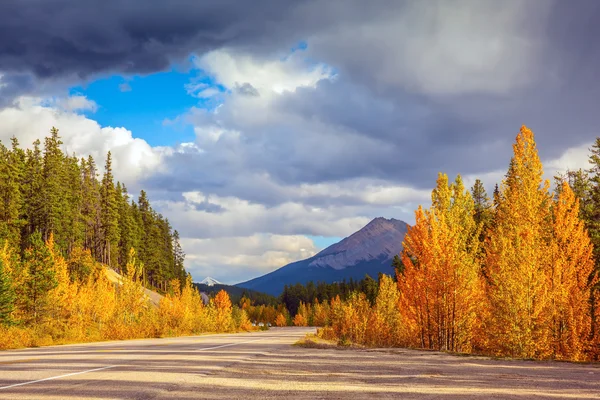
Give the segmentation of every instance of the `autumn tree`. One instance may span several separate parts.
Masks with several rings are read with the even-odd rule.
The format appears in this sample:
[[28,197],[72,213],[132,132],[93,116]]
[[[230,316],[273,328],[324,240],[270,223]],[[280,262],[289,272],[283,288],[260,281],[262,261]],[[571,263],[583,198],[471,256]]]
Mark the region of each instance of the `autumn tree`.
[[215,328],[217,332],[223,332],[227,331],[231,329],[232,319],[232,304],[228,294],[225,290],[220,290],[211,301],[211,305],[212,305],[215,311]]
[[489,281],[488,294],[491,316],[488,325],[490,340],[490,349],[494,352],[515,357],[544,357],[549,351],[548,306],[548,281],[550,272],[551,238],[552,233],[551,226],[549,182],[543,180],[543,171],[532,131],[523,125],[513,147],[514,155],[508,172],[501,186],[495,221],[490,232],[490,238],[486,246],[486,267]]
[[6,325],[12,321],[12,313],[14,310],[15,294],[11,277],[5,265],[4,259],[0,256],[0,325]]
[[287,326],[287,318],[282,314],[284,313],[279,313],[277,316],[275,323],[276,326],[281,327]]
[[579,217],[579,201],[569,185],[565,180],[562,184],[559,196],[553,208],[553,258],[550,271],[550,310],[553,357],[561,359],[580,360],[584,358],[584,351],[589,338],[591,326],[591,319],[589,299],[590,295],[590,289],[596,282],[588,280],[594,268],[593,248],[583,222]]
[[406,325],[406,333],[405,344],[416,345],[427,348],[457,351],[471,351],[473,331],[481,301],[482,290],[478,260],[479,244],[478,236],[480,231],[473,218],[474,204],[470,194],[465,189],[460,176],[449,186],[446,174],[439,174],[436,187],[432,193],[432,207],[426,211],[420,206],[416,212],[416,224],[409,228],[404,240],[402,258],[405,266],[404,273],[398,276],[398,286],[401,294],[400,307],[402,318]]
[[383,275],[379,284],[379,288],[374,307],[372,313],[369,342],[375,345],[382,346],[393,346],[398,345],[402,327],[399,309],[399,294],[396,281],[387,275]]

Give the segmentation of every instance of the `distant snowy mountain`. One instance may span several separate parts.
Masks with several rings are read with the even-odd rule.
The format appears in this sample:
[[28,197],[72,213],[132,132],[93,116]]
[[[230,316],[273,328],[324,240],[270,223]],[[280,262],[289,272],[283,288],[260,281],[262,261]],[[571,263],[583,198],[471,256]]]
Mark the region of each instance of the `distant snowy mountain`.
[[203,284],[209,286],[219,285],[222,284],[222,283],[211,277],[206,277],[205,279],[198,283]]

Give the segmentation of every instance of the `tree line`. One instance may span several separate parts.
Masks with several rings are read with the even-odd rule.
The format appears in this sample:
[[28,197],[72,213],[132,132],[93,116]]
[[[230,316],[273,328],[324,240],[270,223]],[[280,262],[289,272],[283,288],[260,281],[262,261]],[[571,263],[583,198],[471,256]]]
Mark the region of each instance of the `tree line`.
[[[43,144],[38,140],[27,150],[21,149],[17,138],[12,137],[10,148],[0,143],[0,244],[7,243],[20,257],[24,257],[33,237],[39,234],[41,241],[47,241],[52,233],[56,250],[67,258],[74,252],[88,249],[95,260],[125,274],[130,248],[136,249],[140,261],[144,266],[144,285],[165,289],[169,280],[176,278],[183,282],[185,275],[183,263],[185,255],[180,245],[178,232],[172,228],[168,220],[152,209],[146,193],[142,190],[136,202],[130,197],[125,184],[114,180],[111,151],[107,155],[104,170],[101,177],[93,157],[80,158],[62,152],[59,130],[53,127]],[[85,274],[87,271],[70,271],[74,274]]]

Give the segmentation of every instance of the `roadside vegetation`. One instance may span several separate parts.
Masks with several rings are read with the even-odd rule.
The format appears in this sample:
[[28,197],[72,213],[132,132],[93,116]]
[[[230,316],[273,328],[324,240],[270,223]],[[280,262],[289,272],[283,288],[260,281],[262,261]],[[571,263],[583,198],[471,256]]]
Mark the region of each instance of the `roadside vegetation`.
[[600,138],[591,149],[591,170],[570,172],[556,178],[556,190],[551,194],[549,181],[543,181],[543,171],[532,132],[523,126],[513,146],[514,153],[506,176],[490,200],[478,179],[469,193],[459,176],[450,184],[445,174],[439,174],[429,209],[419,207],[416,213],[416,224],[408,229],[395,279],[385,276],[380,279],[378,293],[373,302],[364,292],[356,291],[344,300],[337,297],[324,303],[300,304],[294,321],[296,325],[311,324],[324,326],[317,332],[322,338],[371,346],[398,346],[531,359],[598,360],[600,353],[600,311],[598,274],[600,239]]

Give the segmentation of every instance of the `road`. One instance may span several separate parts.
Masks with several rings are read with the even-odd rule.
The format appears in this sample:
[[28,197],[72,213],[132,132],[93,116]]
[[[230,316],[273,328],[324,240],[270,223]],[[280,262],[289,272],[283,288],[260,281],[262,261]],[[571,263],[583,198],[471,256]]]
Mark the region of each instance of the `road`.
[[309,332],[314,332],[314,328],[272,328],[271,330],[241,334],[225,334],[188,337],[118,341],[48,347],[0,352],[0,399],[114,399],[183,398],[201,398],[199,388],[204,377],[212,375],[232,365],[287,348]]
[[110,342],[0,352],[0,399],[277,399],[371,399],[375,398],[430,399],[600,399],[600,364],[495,360],[483,357],[459,357],[441,353],[401,349],[373,350],[322,348],[305,348],[291,345],[314,328],[274,328],[265,332]]

